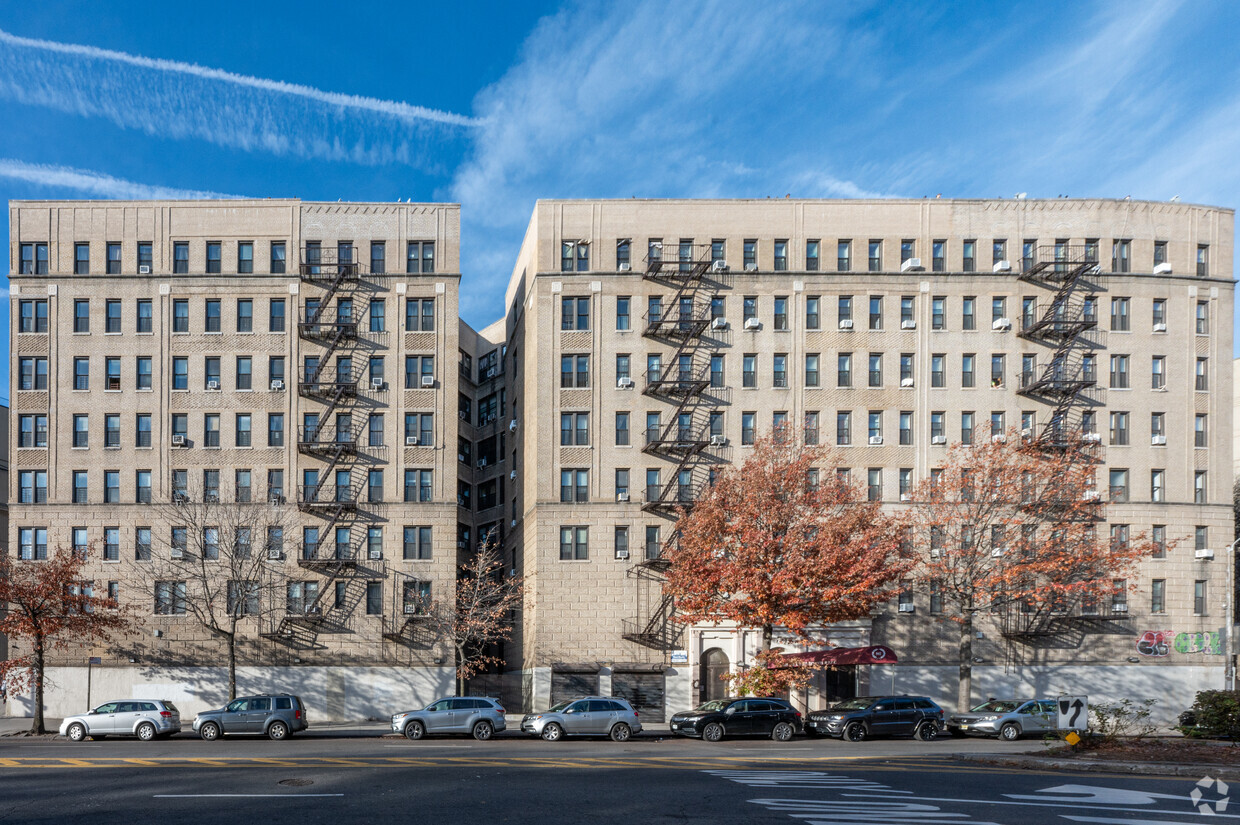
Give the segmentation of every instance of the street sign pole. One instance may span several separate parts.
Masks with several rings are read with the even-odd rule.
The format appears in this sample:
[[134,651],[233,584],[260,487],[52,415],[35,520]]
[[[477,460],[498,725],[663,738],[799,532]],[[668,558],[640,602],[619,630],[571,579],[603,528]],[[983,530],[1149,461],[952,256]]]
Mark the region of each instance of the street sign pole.
[[1078,733],[1088,729],[1088,696],[1076,696],[1062,695],[1057,698],[1057,729],[1063,731],[1071,731],[1066,738],[1072,745],[1081,740]]

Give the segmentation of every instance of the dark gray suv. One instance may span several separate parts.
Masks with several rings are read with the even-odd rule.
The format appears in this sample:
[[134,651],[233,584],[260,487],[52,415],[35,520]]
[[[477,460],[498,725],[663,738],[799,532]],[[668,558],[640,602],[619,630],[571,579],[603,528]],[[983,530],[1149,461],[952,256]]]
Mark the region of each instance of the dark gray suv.
[[299,697],[288,694],[266,694],[235,699],[223,708],[198,713],[193,723],[193,729],[204,740],[214,740],[224,734],[263,734],[274,740],[284,740],[294,733],[308,728],[308,719],[304,704]]
[[811,736],[831,736],[853,742],[858,742],[877,736],[912,735],[924,741],[934,740],[945,726],[943,710],[927,697],[905,696],[880,696],[876,697],[860,697],[843,701],[826,710],[810,713],[805,726],[806,733]]

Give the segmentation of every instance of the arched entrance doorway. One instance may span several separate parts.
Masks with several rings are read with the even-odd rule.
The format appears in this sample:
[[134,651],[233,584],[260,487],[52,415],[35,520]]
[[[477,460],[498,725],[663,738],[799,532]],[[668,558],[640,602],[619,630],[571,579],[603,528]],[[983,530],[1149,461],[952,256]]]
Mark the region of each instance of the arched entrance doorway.
[[730,662],[726,653],[718,648],[711,648],[702,655],[700,662],[699,703],[727,697],[727,683],[722,677],[730,671]]

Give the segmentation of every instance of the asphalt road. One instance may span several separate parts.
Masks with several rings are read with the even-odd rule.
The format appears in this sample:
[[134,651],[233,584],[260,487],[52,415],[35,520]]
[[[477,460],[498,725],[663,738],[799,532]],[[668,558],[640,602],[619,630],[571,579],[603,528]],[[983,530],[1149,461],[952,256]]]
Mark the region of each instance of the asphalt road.
[[[1194,780],[1007,770],[953,762],[953,752],[1018,752],[1038,749],[1037,742],[1003,743],[987,740],[841,742],[799,739],[783,744],[759,740],[715,743],[648,737],[621,744],[595,740],[552,743],[512,736],[482,743],[466,739],[432,739],[415,742],[369,735],[344,737],[317,733],[278,743],[256,738],[204,742],[184,736],[151,744],[121,739],[73,744],[59,739],[0,739],[0,823],[217,823],[314,823],[393,822],[462,824],[624,822],[801,825],[805,823],[1070,823],[1219,823],[1240,819],[1235,813],[1200,813],[1190,797]],[[1220,795],[1212,785],[1198,804],[1212,804]]]

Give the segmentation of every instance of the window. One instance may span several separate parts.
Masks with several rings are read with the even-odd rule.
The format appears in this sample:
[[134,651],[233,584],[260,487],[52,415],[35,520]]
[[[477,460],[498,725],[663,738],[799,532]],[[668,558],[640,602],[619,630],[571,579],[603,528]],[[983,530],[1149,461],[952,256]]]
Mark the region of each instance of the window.
[[756,412],[746,411],[741,414],[742,433],[741,431],[741,441],[742,445],[750,445],[754,444],[756,432],[755,433]]
[[84,448],[88,447],[88,414],[74,414],[73,419],[73,441],[72,446],[76,448]]
[[869,330],[881,330],[883,327],[882,314],[882,296],[871,295],[869,299]]
[[383,501],[383,469],[370,469],[367,474],[367,501],[373,503],[379,503]]
[[235,447],[250,447],[252,431],[251,428],[251,415],[247,413],[237,413],[235,419],[236,425],[235,442]]
[[47,444],[47,414],[24,414],[19,417],[19,447],[36,447],[45,448]]
[[851,411],[837,411],[837,421],[836,444],[840,446],[847,446],[851,445]]
[[1194,583],[1194,599],[1193,606],[1194,615],[1199,616],[1203,616],[1207,615],[1207,586],[1208,582],[1205,580],[1196,580]]
[[46,300],[23,300],[19,302],[20,319],[19,324],[19,332],[26,333],[46,333],[48,329],[48,304]]
[[882,500],[882,468],[869,468],[867,472],[867,499],[872,502],[877,502]]
[[579,413],[561,413],[561,432],[560,445],[565,446],[579,445],[584,446],[589,445],[589,413],[583,412]]
[[774,241],[774,267],[775,271],[786,271],[788,268],[788,262],[787,251],[788,243],[787,239],[778,239]]
[[560,560],[588,560],[588,526],[565,526],[560,528]]
[[1112,468],[1109,472],[1109,476],[1110,500],[1113,502],[1124,503],[1129,500],[1128,470],[1120,468]]
[[563,355],[561,359],[561,388],[584,388],[589,387],[589,355]]
[[932,443],[942,443],[945,436],[944,431],[944,411],[932,411],[930,414],[930,432]]
[[788,386],[787,373],[787,353],[777,353],[773,355],[773,386],[776,388],[785,388]]
[[969,353],[961,355],[961,386],[967,388],[975,387],[975,354]]
[[204,388],[207,390],[219,390],[221,386],[220,371],[220,357],[208,357],[204,359],[204,373],[205,383]]
[[118,334],[122,332],[121,324],[122,308],[122,303],[120,300],[110,299],[105,302],[105,333],[110,334]]
[[590,299],[586,297],[566,297],[561,299],[561,330],[590,330],[589,317]]
[[852,312],[852,296],[840,295],[837,300],[839,329],[851,329],[853,321]]
[[913,443],[912,426],[913,413],[910,411],[901,411],[899,414],[899,445],[910,445]]
[[1161,390],[1166,388],[1165,360],[1165,356],[1153,356],[1151,360],[1151,388],[1155,390]]
[[184,615],[186,611],[186,581],[155,581],[154,596],[154,614],[159,615]]
[[116,470],[104,470],[104,503],[120,503],[120,473]]
[[932,615],[943,613],[943,597],[941,581],[936,580],[929,581],[929,611]]
[[[434,413],[405,413],[405,430],[404,434],[406,438],[416,437],[419,446],[433,446],[435,442],[434,437]],[[379,437],[382,437],[382,420],[376,422],[379,429]]]
[[25,470],[19,472],[19,503],[47,503],[47,470]]
[[425,502],[432,501],[432,470],[407,469],[405,473],[404,499],[407,503],[416,501]]
[[1201,504],[1206,503],[1206,471],[1194,471],[1194,503]]
[[900,353],[900,377],[901,387],[909,388],[914,385],[914,353]]
[[1160,469],[1153,469],[1151,472],[1151,501],[1156,503],[1164,501],[1164,470]]
[[1202,277],[1209,275],[1208,265],[1209,255],[1209,249],[1208,245],[1198,245],[1196,251],[1196,275]]
[[90,256],[90,248],[88,243],[74,243],[74,274],[89,274],[90,270],[89,262]]
[[915,296],[902,296],[900,305],[901,309],[901,329],[911,329],[915,327]]
[[1207,416],[1204,414],[1196,414],[1194,417],[1194,446],[1199,448],[1208,447]]
[[973,444],[974,422],[974,412],[970,411],[966,411],[961,413],[961,443],[967,445]]
[[883,418],[882,411],[872,410],[868,412],[868,436],[871,444],[881,444],[883,436]]
[[1200,357],[1195,360],[1195,389],[1198,391],[1206,391],[1209,389],[1208,382],[1208,358]]
[[409,297],[406,301],[406,331],[435,331],[435,301],[431,298],[421,299]]
[[868,386],[873,387],[881,387],[883,382],[882,353],[869,353],[868,362]]
[[204,415],[204,447],[215,448],[220,446],[220,418],[219,414],[209,413]]
[[1165,579],[1155,579],[1151,581],[1151,593],[1150,612],[1154,614],[1162,614],[1166,612],[1165,593],[1165,587],[1166,583]]
[[[820,241],[816,239],[811,239],[806,241],[806,271],[819,271]],[[778,252],[778,241],[776,252],[777,262],[776,269],[779,269],[778,263],[779,251]]]
[[584,469],[566,469],[561,471],[560,498],[561,503],[585,503],[589,501],[588,488],[588,471]]
[[1112,355],[1110,358],[1110,387],[1113,389],[1128,389],[1129,385],[1128,368],[1129,356],[1125,355]]
[[788,296],[775,296],[774,301],[774,330],[788,330]]
[[967,273],[976,271],[976,253],[977,241],[974,239],[967,239],[963,241],[962,252],[962,271]]
[[935,388],[940,388],[945,387],[945,354],[939,353],[931,354],[931,386]]
[[405,389],[412,389],[419,388],[425,378],[430,378],[433,382],[434,370],[434,356],[427,355],[425,356],[406,356],[405,363]]
[[946,324],[945,320],[946,312],[946,296],[934,296],[932,299],[931,309],[933,330],[942,330],[946,329]]
[[1130,250],[1131,240],[1113,240],[1112,265],[1112,272],[1119,273],[1126,273],[1130,271]]
[[74,299],[74,320],[73,333],[84,334],[90,332],[90,318],[89,299]]
[[1124,411],[1112,411],[1110,414],[1110,444],[1117,446],[1124,446],[1129,444],[1128,423],[1128,413]]
[[743,242],[743,264],[747,270],[753,268],[757,267],[757,239],[745,239]]
[[614,483],[617,500],[629,496],[630,477],[628,468],[618,468],[615,472],[615,476]]
[[872,272],[879,272],[882,268],[882,243],[881,239],[871,239],[868,244],[869,255],[868,256],[868,270]]
[[19,390],[46,390],[48,386],[48,359],[44,357],[21,357],[19,361]]
[[210,333],[217,333],[221,331],[221,304],[220,300],[212,299],[208,299],[205,304],[205,332]]
[[1028,272],[1036,262],[1036,239],[1024,239],[1022,245],[1022,258],[1021,263],[1023,272]]
[[1166,558],[1166,525],[1153,525],[1151,532],[1151,543],[1153,544],[1152,557],[1156,559],[1161,559]]
[[805,386],[809,388],[815,388],[820,386],[819,369],[820,357],[818,353],[811,353],[806,355],[805,362]]
[[175,299],[173,303],[173,327],[172,331],[175,333],[189,333],[189,302],[185,299]]
[[1005,366],[1005,354],[992,354],[991,367],[991,388],[1000,388],[1004,386]]
[[105,358],[105,389],[109,391],[119,391],[121,388],[121,362],[119,357],[114,357],[110,356]]
[[841,272],[846,272],[851,270],[851,255],[852,243],[850,239],[840,239],[837,243],[837,270]]
[[626,267],[631,269],[631,238],[617,239],[616,254],[617,269],[620,271],[626,271]]
[[1208,301],[1199,301],[1196,303],[1195,326],[1196,334],[1202,335],[1209,334],[1209,305]]
[[48,274],[48,245],[44,243],[28,244],[20,244],[20,259],[19,270],[21,274]]
[[150,414],[137,414],[136,419],[135,446],[142,448],[149,448],[151,445],[152,417]]
[[847,388],[852,386],[852,353],[839,353],[837,357],[837,386],[840,388]]

